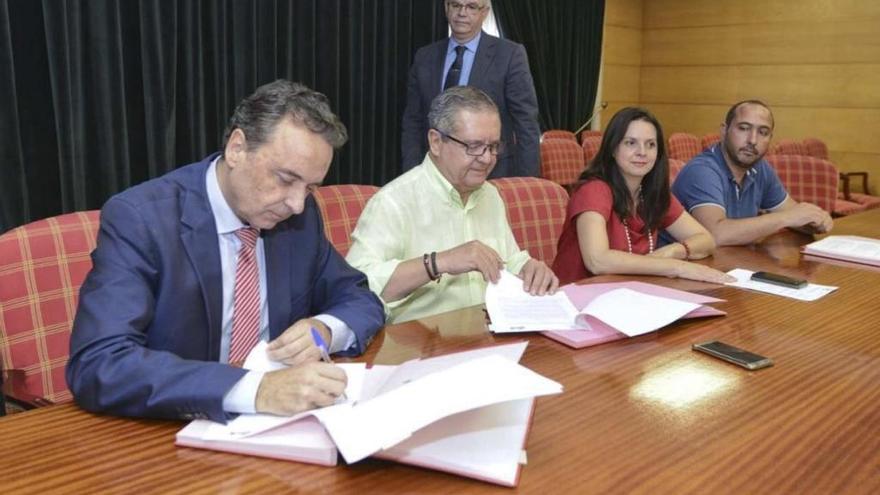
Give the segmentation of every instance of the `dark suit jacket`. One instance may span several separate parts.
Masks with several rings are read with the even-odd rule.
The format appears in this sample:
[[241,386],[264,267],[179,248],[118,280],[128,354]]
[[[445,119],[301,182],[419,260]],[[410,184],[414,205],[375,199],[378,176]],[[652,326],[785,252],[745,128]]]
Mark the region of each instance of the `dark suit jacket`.
[[[67,381],[77,403],[86,410],[123,415],[169,418],[226,420],[222,405],[223,395],[242,377],[246,370],[219,363],[222,317],[222,274],[216,226],[206,194],[205,175],[213,155],[198,163],[183,167],[114,196],[103,206],[96,250],[92,253],[93,267],[82,287],[70,345],[70,358],[66,371]],[[325,238],[321,218],[314,199],[309,197],[303,212],[262,233],[265,249],[270,338],[274,338],[299,319],[321,313],[333,315],[350,326],[358,342],[349,353],[361,353],[384,322],[383,306],[368,288],[364,274],[350,267]]]
[[[502,138],[507,144],[507,152],[500,157],[491,177],[518,176],[538,176],[540,170],[539,129],[537,118],[538,113],[537,100],[525,50],[522,45],[495,37],[483,32],[477,49],[468,84],[484,91],[493,99],[500,111],[502,127]],[[448,43],[448,38],[423,47],[417,51],[409,73],[406,107],[403,115],[401,144],[403,171],[407,170],[421,163],[427,151],[428,114],[431,102],[442,90],[442,74]]]

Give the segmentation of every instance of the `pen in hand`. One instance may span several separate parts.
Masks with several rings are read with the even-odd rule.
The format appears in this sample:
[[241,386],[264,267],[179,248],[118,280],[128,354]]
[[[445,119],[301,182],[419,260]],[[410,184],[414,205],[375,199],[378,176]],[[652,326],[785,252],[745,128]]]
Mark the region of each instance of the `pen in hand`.
[[[310,327],[312,337],[314,342],[316,346],[319,350],[321,355],[321,360],[327,363],[334,364],[330,357],[327,345],[320,333],[314,326]],[[344,400],[348,400],[344,391],[340,396]]]

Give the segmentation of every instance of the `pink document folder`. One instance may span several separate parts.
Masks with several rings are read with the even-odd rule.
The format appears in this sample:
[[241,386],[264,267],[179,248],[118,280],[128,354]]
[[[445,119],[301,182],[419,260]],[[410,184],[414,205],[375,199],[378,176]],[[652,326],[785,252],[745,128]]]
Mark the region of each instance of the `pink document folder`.
[[[705,305],[710,303],[721,302],[721,299],[636,281],[603,283],[580,285],[569,284],[561,288],[579,311],[589,304],[593,299],[604,293],[615,289],[626,288],[650,295],[669,298],[704,305],[687,314],[683,318],[691,318],[726,315],[726,312]],[[546,336],[573,348],[583,348],[628,337],[624,334],[596,319],[590,319],[590,330],[558,331],[542,332]]]

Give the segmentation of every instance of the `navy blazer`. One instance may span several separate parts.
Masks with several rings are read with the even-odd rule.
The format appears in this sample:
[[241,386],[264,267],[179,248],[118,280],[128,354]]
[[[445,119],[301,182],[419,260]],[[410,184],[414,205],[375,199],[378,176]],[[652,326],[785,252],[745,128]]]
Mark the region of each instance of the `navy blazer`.
[[[185,419],[206,418],[223,422],[228,416],[222,409],[223,396],[247,371],[219,362],[222,318],[222,274],[216,226],[206,192],[205,177],[214,155],[129,189],[111,198],[103,207],[97,245],[92,255],[93,267],[82,286],[70,344],[70,358],[66,371],[67,381],[77,403],[86,410],[122,415]],[[367,286],[365,275],[349,266],[324,236],[322,220],[314,198],[308,197],[303,214],[295,215],[262,234],[265,250],[270,337],[275,338],[297,320],[324,312],[340,319],[352,329],[358,343],[349,353],[362,353],[385,319],[382,304]]]
[[[476,87],[487,93],[498,106],[501,118],[502,138],[507,144],[507,152],[499,157],[498,162],[490,177],[523,176],[538,176],[540,171],[539,126],[537,121],[538,113],[537,99],[525,49],[522,45],[495,37],[482,32],[467,85]],[[442,90],[442,75],[448,44],[447,38],[420,48],[416,53],[409,73],[406,104],[403,116],[401,141],[403,172],[422,162],[427,151],[428,114],[431,102]]]

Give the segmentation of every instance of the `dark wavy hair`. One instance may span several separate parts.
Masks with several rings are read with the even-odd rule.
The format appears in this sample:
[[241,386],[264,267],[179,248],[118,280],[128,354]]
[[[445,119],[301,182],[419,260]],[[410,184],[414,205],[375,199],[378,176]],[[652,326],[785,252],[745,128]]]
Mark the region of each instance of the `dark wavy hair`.
[[653,168],[642,180],[641,193],[643,200],[638,204],[636,213],[645,221],[646,232],[659,228],[662,219],[669,207],[671,199],[668,180],[669,168],[664,135],[659,121],[647,109],[636,107],[626,107],[617,112],[612,118],[604,132],[600,147],[595,157],[581,175],[579,186],[588,180],[599,179],[607,183],[611,188],[613,199],[612,209],[622,220],[631,216],[631,206],[630,195],[623,176],[613,154],[623,139],[631,122],[639,120],[645,121],[653,125],[656,131],[657,145],[657,157]]
[[253,94],[246,97],[238,104],[225,129],[223,151],[234,129],[241,129],[249,146],[259,147],[265,143],[280,121],[289,117],[296,123],[319,135],[335,149],[339,148],[349,139],[346,128],[337,115],[332,112],[328,98],[323,94],[313,90],[300,83],[280,79],[258,87]]

